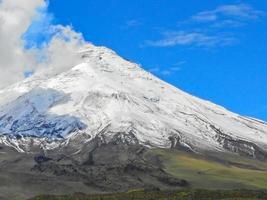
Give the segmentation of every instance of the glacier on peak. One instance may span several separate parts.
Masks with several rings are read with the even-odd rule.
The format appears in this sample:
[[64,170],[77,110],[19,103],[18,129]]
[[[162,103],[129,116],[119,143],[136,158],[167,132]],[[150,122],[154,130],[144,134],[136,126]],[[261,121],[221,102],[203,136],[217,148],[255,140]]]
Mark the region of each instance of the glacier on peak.
[[79,119],[68,115],[56,115],[48,112],[49,109],[59,103],[63,103],[69,99],[68,95],[59,92],[55,90],[49,89],[35,88],[28,93],[21,96],[14,101],[2,106],[3,108],[0,112],[0,131],[1,135],[7,135],[19,137],[27,136],[28,137],[41,137],[62,138],[72,132],[86,128],[86,125],[82,123]]

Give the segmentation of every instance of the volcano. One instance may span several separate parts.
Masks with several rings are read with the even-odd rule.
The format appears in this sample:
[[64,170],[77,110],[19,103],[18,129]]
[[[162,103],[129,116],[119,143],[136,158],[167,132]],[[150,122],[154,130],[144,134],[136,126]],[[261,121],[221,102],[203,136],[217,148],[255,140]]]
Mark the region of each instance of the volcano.
[[[222,165],[235,166],[236,168],[266,172],[267,148],[267,123],[257,119],[241,116],[213,103],[194,97],[163,81],[146,71],[140,66],[122,58],[113,51],[104,47],[98,47],[90,44],[83,50],[79,52],[81,59],[80,63],[59,74],[47,73],[37,74],[23,81],[0,90],[0,198],[7,199],[16,197],[25,198],[40,194],[61,194],[79,192],[83,193],[125,191],[131,189],[148,187],[169,188],[179,188],[190,187],[195,184],[181,174],[175,175],[173,171],[169,171],[162,157],[170,157],[175,152],[210,162],[217,162]],[[245,186],[239,182],[228,186],[237,188]],[[202,176],[199,172],[196,176]]]

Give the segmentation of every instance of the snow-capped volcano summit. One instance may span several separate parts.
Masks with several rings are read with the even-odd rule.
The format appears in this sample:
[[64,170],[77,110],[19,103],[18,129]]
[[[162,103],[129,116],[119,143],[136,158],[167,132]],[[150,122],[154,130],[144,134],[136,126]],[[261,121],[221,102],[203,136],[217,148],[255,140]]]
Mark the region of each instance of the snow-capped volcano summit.
[[150,147],[160,147],[164,148],[179,147],[195,152],[214,151],[229,151],[263,159],[267,159],[267,123],[259,120],[240,116],[212,103],[192,96],[176,88],[145,71],[138,65],[123,59],[107,48],[88,45],[86,49],[80,52],[81,56],[81,63],[62,73],[52,76],[36,75],[0,91],[0,143],[13,147],[20,151],[29,151],[32,144],[39,145],[43,148],[53,148],[67,146],[71,141],[75,141],[77,150],[95,138],[99,138],[106,143],[116,140],[129,144],[137,143]]

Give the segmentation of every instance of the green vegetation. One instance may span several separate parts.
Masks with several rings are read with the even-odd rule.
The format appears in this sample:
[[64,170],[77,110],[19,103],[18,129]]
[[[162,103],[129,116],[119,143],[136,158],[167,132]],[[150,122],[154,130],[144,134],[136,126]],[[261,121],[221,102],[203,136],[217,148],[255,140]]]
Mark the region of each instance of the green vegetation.
[[164,165],[164,169],[169,173],[178,178],[187,180],[192,188],[213,189],[241,189],[239,188],[248,189],[267,189],[267,163],[251,159],[244,158],[239,156],[227,155],[219,155],[213,156],[221,159],[219,160],[212,159],[212,155],[208,158],[203,156],[185,152],[176,150],[156,149],[152,152],[160,155],[163,160]]
[[[145,154],[146,159],[155,158],[155,154],[159,156],[162,161],[164,170],[179,179],[184,179],[189,183],[189,187],[187,189],[172,191],[162,191],[152,187],[148,190],[132,190],[125,193],[109,194],[89,195],[79,194],[60,196],[39,196],[30,200],[263,200],[267,200],[267,163],[230,154],[215,155],[211,153],[204,154],[207,156],[199,155],[176,150],[164,149],[153,149]],[[159,163],[157,159],[153,161]]]
[[255,191],[240,190],[232,191],[220,191],[198,190],[181,190],[177,191],[152,191],[148,192],[144,191],[135,191],[124,193],[117,194],[95,195],[88,196],[79,194],[66,196],[42,196],[31,199],[32,200],[262,200],[267,199],[267,192]]

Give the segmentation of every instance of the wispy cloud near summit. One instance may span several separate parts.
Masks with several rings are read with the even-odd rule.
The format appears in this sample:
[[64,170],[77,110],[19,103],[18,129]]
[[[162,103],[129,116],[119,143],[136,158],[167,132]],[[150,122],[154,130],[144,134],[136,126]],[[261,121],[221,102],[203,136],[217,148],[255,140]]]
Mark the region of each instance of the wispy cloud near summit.
[[74,64],[77,59],[76,51],[85,43],[81,34],[75,32],[71,27],[52,24],[52,16],[47,11],[48,2],[44,0],[25,0],[21,1],[15,0],[2,0],[0,3],[0,71],[0,88],[18,81],[24,79],[25,72],[37,72],[43,69],[52,68],[55,73],[63,69],[67,66]]

